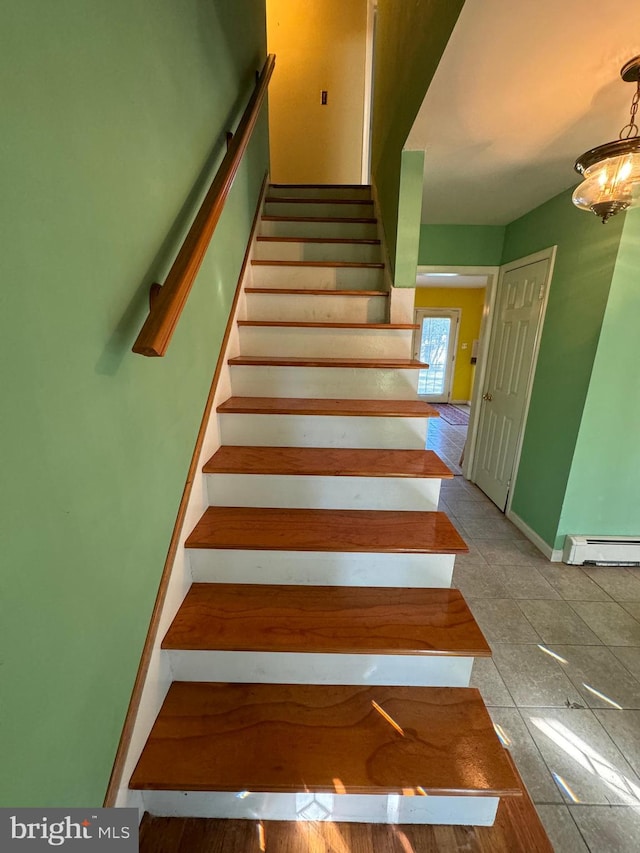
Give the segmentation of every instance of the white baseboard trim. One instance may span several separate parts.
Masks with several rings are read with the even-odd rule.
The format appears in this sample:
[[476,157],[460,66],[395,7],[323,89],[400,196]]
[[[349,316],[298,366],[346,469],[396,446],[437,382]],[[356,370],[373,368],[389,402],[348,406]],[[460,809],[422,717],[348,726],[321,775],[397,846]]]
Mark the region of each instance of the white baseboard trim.
[[511,510],[507,510],[506,517],[552,562],[561,562],[563,553],[562,549],[554,549],[547,543],[515,513]]

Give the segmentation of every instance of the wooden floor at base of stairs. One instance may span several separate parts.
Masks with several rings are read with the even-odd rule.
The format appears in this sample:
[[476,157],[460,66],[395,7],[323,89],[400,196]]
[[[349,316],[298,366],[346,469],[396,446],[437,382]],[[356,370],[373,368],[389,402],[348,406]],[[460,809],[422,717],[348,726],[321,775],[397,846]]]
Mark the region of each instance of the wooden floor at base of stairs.
[[164,649],[340,654],[446,656],[491,656],[491,650],[460,591],[456,589],[363,588],[289,585],[194,583],[190,588],[162,643]]
[[449,554],[468,553],[468,547],[445,513],[424,511],[355,510],[233,507],[214,506],[207,508],[185,543],[187,548],[212,549],[332,552]]
[[216,408],[220,414],[231,413],[275,415],[280,414],[293,415],[370,417],[400,417],[423,418],[440,417],[439,413],[433,406],[418,400],[387,400],[353,399],[246,397],[230,397]]
[[322,822],[293,822],[155,817],[145,813],[140,828],[140,853],[256,853],[261,850],[265,853],[462,853],[555,853],[532,801],[519,775],[514,769],[523,793],[521,797],[506,798],[500,802],[495,823],[490,827],[401,825]]
[[187,791],[254,791],[280,793],[313,792],[335,793],[337,779],[343,794],[407,794],[433,796],[521,796],[519,784],[477,688],[461,688],[172,682],[130,781],[132,789]]
[[263,475],[361,477],[453,479],[453,473],[434,451],[426,450],[369,449],[296,447],[230,446],[222,445],[203,467],[203,473]]

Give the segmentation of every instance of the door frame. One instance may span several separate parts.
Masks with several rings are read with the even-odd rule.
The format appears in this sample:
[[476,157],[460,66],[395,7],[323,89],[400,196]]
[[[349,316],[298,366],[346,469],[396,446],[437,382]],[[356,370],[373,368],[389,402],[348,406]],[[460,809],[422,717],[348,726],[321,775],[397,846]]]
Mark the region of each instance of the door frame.
[[367,0],[367,20],[366,25],[363,115],[361,174],[361,184],[371,184],[371,150],[374,90],[375,40],[378,0]]
[[[457,351],[461,316],[462,312],[460,308],[432,307],[414,307],[414,322],[420,326],[414,331],[413,356],[418,361],[422,334],[422,321],[418,322],[418,313],[431,317],[446,316],[455,317],[455,330],[449,337],[447,356],[448,367],[450,371],[448,389],[445,385],[446,400],[436,400],[432,399],[435,395],[417,395],[425,402],[450,403],[452,394],[455,371],[457,364]],[[445,380],[448,374],[445,367]]]
[[485,297],[481,322],[475,375],[471,397],[471,410],[466,443],[465,457],[462,467],[463,475],[466,479],[473,480],[471,475],[475,454],[475,450],[479,424],[479,408],[478,404],[481,396],[477,390],[484,386],[488,356],[488,345],[492,329],[494,305],[497,289],[497,283],[501,267],[494,265],[418,265],[417,273],[456,273],[462,275],[486,275]]
[[514,458],[514,463],[504,516],[510,517],[511,509],[518,473],[529,410],[539,351],[555,264],[557,244],[543,250],[515,260],[501,266],[493,290],[484,342],[480,341],[484,352],[481,370],[479,358],[476,370],[476,380],[474,384],[472,406],[475,424],[472,437],[470,424],[467,441],[467,458],[463,471],[465,477],[475,483],[477,460],[477,448],[480,414],[480,402],[487,376],[489,351],[494,329],[494,316],[496,296],[505,274],[514,269],[548,259],[548,264],[542,307],[537,327],[529,372],[526,385],[522,424],[517,439]]

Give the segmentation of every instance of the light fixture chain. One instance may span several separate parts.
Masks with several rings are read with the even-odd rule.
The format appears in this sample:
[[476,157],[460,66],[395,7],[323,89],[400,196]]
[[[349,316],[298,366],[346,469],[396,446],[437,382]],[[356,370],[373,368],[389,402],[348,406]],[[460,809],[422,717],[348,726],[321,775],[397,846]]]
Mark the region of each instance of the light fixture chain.
[[619,136],[620,139],[636,138],[639,134],[639,129],[636,120],[636,115],[639,107],[640,99],[640,74],[638,75],[637,88],[632,100],[630,110],[630,122],[621,129]]

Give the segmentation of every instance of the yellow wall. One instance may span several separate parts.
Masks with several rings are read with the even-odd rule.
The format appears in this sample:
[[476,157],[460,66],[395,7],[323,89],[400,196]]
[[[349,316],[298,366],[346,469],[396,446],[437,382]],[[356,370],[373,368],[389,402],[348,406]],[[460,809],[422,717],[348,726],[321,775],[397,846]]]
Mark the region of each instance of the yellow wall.
[[[470,364],[473,340],[479,337],[486,288],[434,288],[416,287],[415,308],[435,307],[440,308],[456,308],[461,310],[460,326],[456,356],[456,363],[451,400],[470,400],[474,375],[474,366]],[[467,349],[462,349],[465,343]]]
[[[268,51],[276,54],[276,67],[269,88],[271,179],[277,183],[361,183],[361,172],[365,69],[367,0],[305,0],[299,3],[288,0],[267,0],[267,29]],[[321,90],[328,91],[327,106],[321,105]]]

